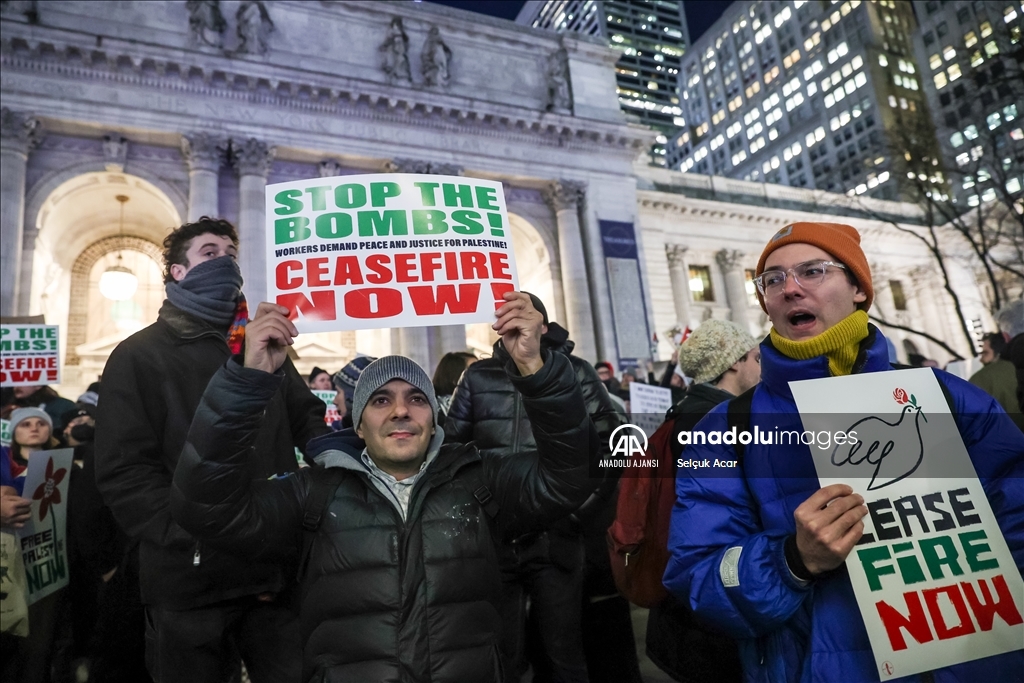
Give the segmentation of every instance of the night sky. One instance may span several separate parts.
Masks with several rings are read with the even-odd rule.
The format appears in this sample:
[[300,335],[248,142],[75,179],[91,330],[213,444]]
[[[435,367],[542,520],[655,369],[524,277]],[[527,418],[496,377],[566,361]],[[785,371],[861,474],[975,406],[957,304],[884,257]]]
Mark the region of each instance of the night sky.
[[[684,7],[690,34],[691,40],[695,41],[718,19],[727,7],[731,4],[732,0],[691,0],[684,3]],[[427,0],[435,3],[514,21],[525,0]]]

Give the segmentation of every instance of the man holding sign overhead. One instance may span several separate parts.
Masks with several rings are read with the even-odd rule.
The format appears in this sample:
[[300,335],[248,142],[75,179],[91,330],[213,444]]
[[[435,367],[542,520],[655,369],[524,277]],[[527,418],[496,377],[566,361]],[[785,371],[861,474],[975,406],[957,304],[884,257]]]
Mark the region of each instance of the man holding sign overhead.
[[[1020,567],[1024,562],[1024,444],[1019,431],[992,398],[967,383],[936,369],[891,372],[885,338],[867,319],[874,292],[859,234],[849,225],[798,222],[781,229],[766,246],[757,267],[758,296],[774,327],[761,345],[763,381],[754,390],[712,410],[686,438],[692,468],[679,473],[665,585],[679,599],[687,602],[701,619],[738,639],[747,681],[842,681],[923,680],[915,674],[932,670],[936,681],[1017,680],[1024,669]],[[939,441],[932,435],[944,425],[949,429]],[[842,425],[845,429],[814,429],[824,424]]]
[[193,422],[175,476],[172,509],[179,523],[214,547],[224,544],[256,554],[270,550],[292,557],[302,556],[303,680],[474,683],[501,682],[498,541],[543,526],[577,508],[589,493],[588,464],[599,444],[570,360],[541,346],[543,320],[525,293],[507,292],[492,324],[509,356],[504,371],[521,393],[537,439],[537,451],[516,459],[483,459],[473,444],[445,444],[432,383],[422,368],[405,356],[384,356],[365,367],[356,383],[352,412],[354,429],[318,438],[309,447],[320,466],[263,482],[247,477],[247,466],[266,406],[285,379],[280,369],[297,332],[284,307],[264,303],[249,327],[243,364],[232,358],[212,378]]

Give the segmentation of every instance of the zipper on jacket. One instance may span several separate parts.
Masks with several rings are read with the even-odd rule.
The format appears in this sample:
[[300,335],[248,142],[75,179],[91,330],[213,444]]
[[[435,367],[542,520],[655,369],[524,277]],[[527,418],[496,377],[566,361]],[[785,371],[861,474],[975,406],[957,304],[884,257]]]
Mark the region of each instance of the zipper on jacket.
[[515,398],[515,404],[513,422],[513,441],[511,454],[513,455],[517,454],[519,450],[520,428],[521,396],[517,389],[514,394]]
[[200,566],[201,558],[201,542],[197,541],[195,547],[193,559],[193,566],[196,567]]

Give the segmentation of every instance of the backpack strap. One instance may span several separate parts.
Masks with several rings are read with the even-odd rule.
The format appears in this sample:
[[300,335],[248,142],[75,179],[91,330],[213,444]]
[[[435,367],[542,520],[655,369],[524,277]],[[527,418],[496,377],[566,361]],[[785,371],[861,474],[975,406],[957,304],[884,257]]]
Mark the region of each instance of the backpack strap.
[[302,525],[305,531],[310,532],[316,531],[321,524],[325,513],[336,491],[345,475],[345,470],[341,468],[329,468],[324,470],[320,476],[313,475],[311,489],[306,499],[303,509]]
[[[750,423],[750,416],[753,396],[757,386],[751,388],[736,398],[729,400],[727,408],[727,425],[730,431],[735,427],[737,432],[749,431]],[[741,469],[745,451],[745,445],[737,441],[734,447],[737,457],[738,465]]]

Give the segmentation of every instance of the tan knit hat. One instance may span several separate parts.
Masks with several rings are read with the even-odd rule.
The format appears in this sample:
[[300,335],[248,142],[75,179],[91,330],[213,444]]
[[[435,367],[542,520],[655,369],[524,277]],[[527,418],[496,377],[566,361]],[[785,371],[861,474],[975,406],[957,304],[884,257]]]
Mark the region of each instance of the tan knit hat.
[[678,360],[679,366],[686,375],[693,378],[696,383],[704,383],[712,380],[721,375],[748,352],[758,346],[758,342],[744,329],[735,322],[711,319],[704,322],[679,347]]

